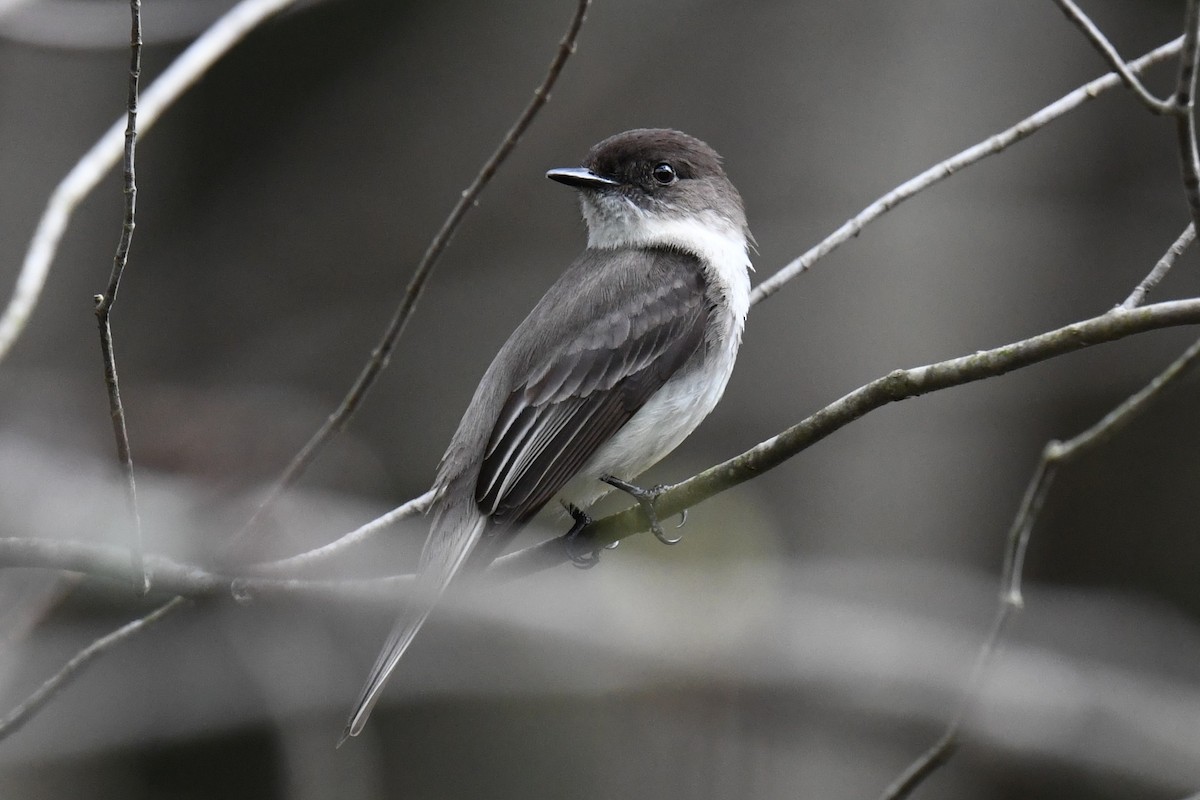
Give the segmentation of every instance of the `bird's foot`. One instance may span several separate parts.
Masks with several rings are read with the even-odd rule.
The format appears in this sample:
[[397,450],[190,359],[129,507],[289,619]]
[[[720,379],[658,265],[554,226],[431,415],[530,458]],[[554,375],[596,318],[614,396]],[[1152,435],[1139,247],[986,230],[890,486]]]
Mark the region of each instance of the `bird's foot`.
[[[661,543],[672,545],[678,543],[683,536],[670,537],[665,534],[659,521],[656,509],[656,502],[658,498],[668,487],[662,484],[656,486],[650,489],[643,488],[610,475],[606,475],[599,478],[604,482],[631,495],[642,508],[650,523],[650,530]],[[682,526],[686,520],[686,509],[681,515],[681,520],[677,528]]]
[[592,522],[592,518],[585,512],[572,504],[566,504],[566,509],[573,519],[573,525],[564,538],[564,545],[567,555],[573,566],[580,569],[590,569],[599,563],[599,547],[583,553],[579,552],[576,541],[579,536]]

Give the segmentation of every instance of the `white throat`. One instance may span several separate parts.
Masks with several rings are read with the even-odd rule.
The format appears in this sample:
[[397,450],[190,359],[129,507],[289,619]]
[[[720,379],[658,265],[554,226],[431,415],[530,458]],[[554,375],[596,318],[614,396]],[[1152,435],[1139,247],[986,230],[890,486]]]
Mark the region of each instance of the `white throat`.
[[581,206],[588,229],[588,247],[600,249],[614,249],[634,247],[670,247],[694,254],[701,259],[711,286],[722,289],[735,323],[736,334],[740,341],[741,328],[749,308],[749,271],[753,271],[748,252],[749,244],[743,230],[727,217],[710,210],[694,214],[667,217],[641,210],[631,203],[623,204],[618,211],[607,204],[600,206],[585,199]]

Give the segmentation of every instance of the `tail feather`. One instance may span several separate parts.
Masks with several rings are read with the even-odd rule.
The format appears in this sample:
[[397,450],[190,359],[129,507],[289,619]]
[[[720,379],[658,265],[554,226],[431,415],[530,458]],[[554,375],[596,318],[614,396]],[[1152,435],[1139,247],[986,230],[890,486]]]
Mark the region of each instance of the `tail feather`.
[[395,625],[359,696],[338,743],[339,748],[349,736],[358,736],[380,696],[386,681],[438,602],[453,578],[459,572],[479,540],[489,520],[475,508],[472,496],[468,495],[466,499],[457,503],[453,499],[435,509],[429,538],[422,553],[421,566],[409,604]]

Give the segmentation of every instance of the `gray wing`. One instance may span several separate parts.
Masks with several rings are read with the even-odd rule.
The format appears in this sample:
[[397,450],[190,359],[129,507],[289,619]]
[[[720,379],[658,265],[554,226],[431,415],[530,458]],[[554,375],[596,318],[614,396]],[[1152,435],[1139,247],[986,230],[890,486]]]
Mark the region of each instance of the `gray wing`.
[[518,527],[536,514],[704,343],[709,314],[702,269],[694,256],[670,250],[634,251],[625,257],[636,257],[637,281],[645,291],[606,292],[601,308],[586,308],[588,323],[529,363],[526,371],[505,400],[487,444],[476,487],[476,502],[494,525],[504,528]]

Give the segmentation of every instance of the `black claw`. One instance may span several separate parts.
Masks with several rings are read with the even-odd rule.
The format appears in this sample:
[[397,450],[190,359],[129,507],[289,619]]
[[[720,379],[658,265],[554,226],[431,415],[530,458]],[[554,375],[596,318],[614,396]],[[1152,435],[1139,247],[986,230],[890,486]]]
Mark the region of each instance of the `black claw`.
[[683,527],[686,523],[688,515],[688,509],[684,508],[680,513],[680,521],[676,527],[677,529]]
[[664,484],[657,485],[651,489],[645,489],[610,475],[600,477],[602,481],[629,494],[639,503],[650,523],[650,530],[661,543],[674,545],[680,541],[683,537],[670,537],[666,535],[659,522],[655,507],[656,500],[668,487]]
[[580,569],[591,569],[599,563],[599,549],[594,549],[584,553],[577,552],[576,540],[583,530],[587,528],[592,522],[591,517],[585,512],[573,505],[567,504],[566,509],[573,519],[573,525],[563,539],[567,555],[573,566]]

